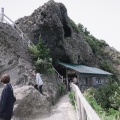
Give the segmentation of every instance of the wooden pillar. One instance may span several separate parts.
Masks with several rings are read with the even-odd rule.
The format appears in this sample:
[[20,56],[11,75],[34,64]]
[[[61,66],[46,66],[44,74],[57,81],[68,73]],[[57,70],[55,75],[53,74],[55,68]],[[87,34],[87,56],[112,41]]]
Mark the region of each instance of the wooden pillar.
[[63,76],[61,76],[62,82],[63,84]]
[[4,19],[4,8],[1,8],[1,12],[0,21],[1,22],[3,23]]
[[79,89],[80,87],[80,74],[78,72],[77,76],[78,84]]
[[69,88],[68,77],[68,71],[66,67],[66,79],[67,91]]

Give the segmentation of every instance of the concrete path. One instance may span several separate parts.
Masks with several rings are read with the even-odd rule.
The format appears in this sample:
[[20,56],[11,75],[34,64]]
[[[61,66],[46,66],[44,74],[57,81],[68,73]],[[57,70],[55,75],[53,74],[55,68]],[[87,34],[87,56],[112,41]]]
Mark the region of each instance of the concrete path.
[[44,118],[34,119],[37,120],[77,120],[77,119],[76,115],[77,117],[76,112],[72,105],[70,104],[68,94],[67,94],[63,96],[59,101],[53,108],[51,112],[51,114]]

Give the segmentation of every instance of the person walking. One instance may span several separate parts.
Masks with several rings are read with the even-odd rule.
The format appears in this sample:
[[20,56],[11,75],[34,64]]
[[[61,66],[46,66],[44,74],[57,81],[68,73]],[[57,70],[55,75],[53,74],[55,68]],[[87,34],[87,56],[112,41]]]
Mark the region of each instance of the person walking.
[[35,89],[37,87],[39,92],[42,94],[43,94],[42,90],[43,82],[41,78],[40,72],[39,74],[38,72],[34,70],[33,73],[33,74],[36,78],[36,82],[37,86],[35,84]]
[[2,93],[0,99],[0,118],[2,118],[2,120],[11,120],[11,118],[13,114],[13,110],[14,104],[16,100],[16,98],[15,98],[13,93],[13,89],[10,83],[10,76],[7,74],[3,75],[2,75],[0,79],[1,82],[5,85],[2,91]]

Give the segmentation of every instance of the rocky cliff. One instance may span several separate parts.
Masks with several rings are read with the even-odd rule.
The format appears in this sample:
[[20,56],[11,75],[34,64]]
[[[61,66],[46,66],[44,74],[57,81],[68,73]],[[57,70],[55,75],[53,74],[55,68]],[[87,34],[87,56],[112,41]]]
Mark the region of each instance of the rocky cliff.
[[86,41],[85,41],[80,33],[78,33],[75,27],[75,23],[68,17],[66,8],[65,7],[62,3],[57,3],[52,0],[50,0],[41,7],[40,7],[34,11],[31,15],[20,19],[16,21],[16,23],[28,36],[31,39],[33,43],[37,43],[40,35],[43,41],[51,51],[51,55],[54,61],[58,60],[66,62],[79,63],[83,63],[92,64],[96,61],[93,59],[92,59],[94,55],[90,47]]
[[10,74],[11,78],[12,85],[13,84],[18,84],[22,81],[26,82],[22,84],[27,84],[28,80],[29,82],[29,77],[28,77],[32,68],[31,59],[29,55],[28,50],[25,43],[24,42],[19,35],[11,26],[6,24],[0,23],[0,73],[6,73],[6,72]]
[[[49,112],[51,106],[58,100],[60,93],[58,84],[60,84],[60,82],[55,80],[54,76],[47,74],[41,74],[44,85],[43,86],[43,91],[44,95],[41,95],[33,86],[34,83],[35,85],[35,79],[32,75],[31,77],[31,70],[33,70],[32,61],[29,55],[27,44],[21,37],[14,28],[13,28],[9,25],[4,23],[0,23],[0,75],[4,74],[5,73],[9,74],[11,79],[11,84],[13,85],[16,99],[17,99],[15,106],[14,115],[15,119],[19,119],[28,118],[32,119],[32,117],[34,118],[41,114],[42,115],[47,113],[48,112]],[[0,88],[4,88],[3,87],[3,86],[0,82]]]
[[[101,49],[101,53],[100,53],[98,48],[94,51],[87,40],[88,38],[89,40],[89,36],[83,35],[78,29],[78,28],[74,22],[69,18],[67,14],[67,10],[63,4],[61,3],[57,3],[52,0],[50,0],[42,6],[37,9],[29,16],[24,17],[17,20],[16,23],[29,37],[35,45],[38,41],[40,35],[45,45],[49,48],[50,48],[51,55],[54,61],[54,62],[58,60],[63,62],[72,63],[76,63],[83,64],[91,66],[95,66],[100,67],[100,66],[104,61],[108,61],[113,68],[119,79],[119,72],[120,66],[119,68],[120,63],[119,58],[120,53],[112,48],[108,45],[105,46],[100,48]],[[96,43],[91,45],[95,48],[97,45]],[[93,38],[93,43],[95,39],[91,35],[90,39]],[[113,56],[117,56],[114,59]],[[96,50],[96,55],[95,53]]]
[[[107,45],[102,48],[102,54],[97,51],[94,54],[94,50],[86,40],[84,35],[80,32],[78,30],[74,22],[69,18],[67,14],[67,10],[62,3],[57,3],[52,0],[50,0],[42,6],[37,9],[29,16],[24,17],[17,20],[16,23],[29,38],[33,43],[37,44],[40,35],[44,43],[50,49],[50,53],[55,63],[58,59],[63,62],[77,63],[82,64],[93,66],[98,66],[105,61],[109,61],[109,62],[113,67],[118,78],[120,78],[120,53]],[[12,85],[15,85],[14,89],[17,100],[15,107],[15,113],[14,117],[18,119],[24,119],[21,117],[29,117],[38,115],[38,111],[40,114],[47,113],[49,110],[51,105],[57,101],[59,94],[58,87],[58,83],[52,75],[42,74],[42,78],[44,83],[43,90],[45,96],[42,96],[31,84],[35,83],[34,79],[31,75],[31,71],[33,68],[31,59],[28,51],[26,42],[23,41],[19,35],[15,30],[15,29],[8,25],[0,22],[0,74],[7,73],[10,75]],[[31,109],[32,108],[35,110],[31,111]]]

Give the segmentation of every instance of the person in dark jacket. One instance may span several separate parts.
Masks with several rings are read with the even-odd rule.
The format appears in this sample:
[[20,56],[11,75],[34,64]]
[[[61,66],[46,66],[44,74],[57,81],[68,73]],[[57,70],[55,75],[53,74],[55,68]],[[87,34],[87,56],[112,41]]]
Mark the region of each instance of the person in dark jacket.
[[5,85],[2,91],[1,97],[0,100],[0,118],[2,118],[2,120],[11,120],[11,118],[13,114],[13,107],[16,100],[16,98],[15,98],[13,93],[13,89],[10,83],[10,76],[6,74],[2,76],[0,80],[1,80],[1,82]]

